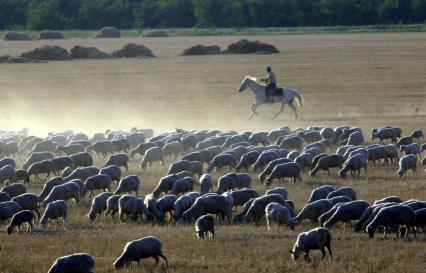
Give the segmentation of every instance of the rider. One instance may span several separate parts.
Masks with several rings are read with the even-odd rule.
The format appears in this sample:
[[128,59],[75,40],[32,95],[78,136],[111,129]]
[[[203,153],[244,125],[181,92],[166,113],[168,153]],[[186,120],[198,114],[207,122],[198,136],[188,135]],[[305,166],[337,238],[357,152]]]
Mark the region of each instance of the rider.
[[261,81],[266,82],[265,94],[266,96],[266,102],[273,102],[273,98],[271,95],[272,90],[274,90],[277,86],[277,78],[274,72],[272,72],[272,69],[270,65],[269,64],[266,68],[267,74],[266,78],[262,79],[261,80]]

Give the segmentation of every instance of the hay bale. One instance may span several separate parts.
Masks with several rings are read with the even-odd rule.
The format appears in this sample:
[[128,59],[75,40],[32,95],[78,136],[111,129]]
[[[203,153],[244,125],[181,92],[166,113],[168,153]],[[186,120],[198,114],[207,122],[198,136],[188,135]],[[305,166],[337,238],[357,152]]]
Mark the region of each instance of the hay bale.
[[275,46],[257,41],[251,41],[244,39],[241,40],[234,43],[230,44],[224,52],[224,53],[233,54],[250,54],[254,53],[265,54],[279,53],[278,49]]
[[125,58],[134,57],[155,57],[150,49],[142,45],[134,44],[135,43],[130,43],[128,44],[127,44],[122,48],[113,52],[114,53],[110,54],[116,57],[127,57]]
[[119,29],[115,27],[107,26],[102,28],[101,28],[100,32],[96,34],[95,38],[119,38],[121,37],[121,33]]
[[185,56],[196,55],[216,55],[221,53],[221,50],[219,46],[215,45],[206,46],[202,45],[195,45],[197,46],[193,46],[184,50],[181,55]]
[[30,51],[22,53],[21,56],[22,57],[34,60],[70,60],[73,58],[68,54],[67,50],[61,47],[57,46],[43,46]]
[[3,37],[3,40],[8,41],[28,41],[33,39],[29,36],[23,33],[12,31],[8,31],[10,32],[6,32]]
[[8,55],[2,55],[4,56],[0,56],[0,64],[9,63],[40,63],[45,61],[33,60],[23,57],[15,57]]
[[110,58],[114,57],[107,53],[103,52],[98,49],[94,47],[93,47],[74,46],[74,47],[70,49],[70,54],[72,58],[79,59],[98,59]]
[[65,39],[65,37],[62,32],[56,31],[48,30],[44,30],[40,32],[39,35],[38,39]]
[[170,34],[168,32],[161,30],[154,30],[149,32],[144,35],[146,37],[170,37]]

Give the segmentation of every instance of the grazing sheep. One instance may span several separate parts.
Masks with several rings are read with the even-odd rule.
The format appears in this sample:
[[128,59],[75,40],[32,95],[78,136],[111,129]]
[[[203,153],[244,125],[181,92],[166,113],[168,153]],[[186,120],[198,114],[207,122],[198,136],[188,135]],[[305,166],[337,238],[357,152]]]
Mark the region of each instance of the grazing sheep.
[[85,189],[89,191],[90,191],[90,196],[94,196],[94,190],[112,191],[111,190],[111,188],[112,180],[110,176],[103,174],[97,174],[86,179],[84,183]]
[[236,166],[237,162],[237,158],[231,154],[219,154],[215,156],[214,156],[207,169],[207,173],[211,173],[213,169],[217,168],[216,169],[217,171],[221,170],[224,167],[229,167],[229,169],[233,168]]
[[289,163],[285,163],[275,166],[273,170],[266,180],[265,183],[268,187],[269,186],[275,178],[281,181],[284,178],[293,178],[295,184],[298,178],[302,183],[302,179],[300,174],[302,170],[301,166],[299,164],[292,162]]
[[87,191],[85,186],[84,181],[83,181],[80,179],[74,179],[72,180],[67,182],[73,182],[77,184],[80,188],[80,193],[81,199],[84,199],[86,195]]
[[416,143],[411,143],[413,144],[406,145],[402,145],[400,146],[401,152],[403,152],[407,155],[412,154],[418,156],[420,159],[421,157],[421,148],[420,144]]
[[321,135],[319,131],[310,130],[310,131],[301,132],[297,135],[303,138],[307,143],[312,143],[322,140]]
[[358,171],[358,179],[360,176],[360,172],[363,167],[366,173],[367,171],[367,159],[364,155],[360,154],[357,154],[353,156],[348,158],[339,171],[339,174],[341,178],[346,178],[346,174],[349,170],[350,171],[352,176],[355,178],[356,171],[357,173]]
[[158,200],[157,204],[158,206],[158,210],[164,215],[167,213],[171,214],[170,215],[170,220],[172,216],[172,211],[174,211],[174,205],[177,200],[177,198],[175,195],[169,194],[170,195],[166,195],[159,199]]
[[321,154],[322,152],[324,152],[319,149],[315,147],[316,148],[313,148],[305,149],[303,153],[306,154],[310,154],[312,157],[312,159],[310,163],[311,167],[312,165],[313,158]]
[[204,174],[200,177],[199,181],[200,187],[200,191],[201,195],[202,195],[209,192],[209,191],[213,191],[213,185],[212,178],[210,174]]
[[67,216],[67,212],[68,208],[66,203],[62,200],[57,200],[59,201],[55,201],[48,204],[44,213],[40,221],[44,229],[47,229],[49,221],[50,220],[56,219],[63,218],[64,222],[63,223],[64,228],[66,226]]
[[171,194],[177,195],[180,194],[184,194],[185,192],[189,192],[193,190],[195,184],[195,180],[191,177],[185,177],[175,181],[171,190]]
[[114,195],[110,192],[102,192],[93,198],[90,211],[89,211],[88,215],[87,215],[90,220],[93,221],[97,218],[96,217],[101,215],[103,211],[107,211],[107,201],[109,197],[113,196]]
[[69,156],[82,152],[84,152],[84,146],[80,144],[69,144],[71,145],[62,146],[58,145],[55,152],[59,154],[61,152]]
[[329,193],[335,191],[335,189],[333,186],[327,185],[323,185],[323,186],[316,188],[312,191],[307,203],[311,203],[317,201],[317,200],[326,199]]
[[414,175],[416,175],[417,169],[417,157],[414,155],[412,153],[401,158],[399,162],[399,169],[397,173],[399,177],[400,178],[407,174],[405,173],[410,169],[412,170]]
[[251,143],[249,144],[256,145],[261,144],[265,146],[269,145],[268,133],[266,132],[258,132],[251,134],[251,135],[248,140]]
[[115,165],[110,165],[112,166],[107,166],[101,169],[100,168],[99,174],[106,175],[108,175],[111,179],[112,181],[116,181],[117,183],[118,184],[121,178],[121,171],[120,167]]
[[130,158],[133,158],[136,154],[143,155],[144,155],[147,150],[154,147],[158,147],[157,144],[150,142],[146,143],[142,143],[140,144],[135,148],[130,151]]
[[73,159],[72,159],[68,156],[62,156],[64,157],[59,157],[51,159],[51,160],[53,163],[54,164],[56,173],[58,173],[68,167],[74,168],[75,166]]
[[62,179],[64,178],[57,176],[59,177],[54,177],[47,181],[44,185],[42,191],[38,196],[40,201],[44,200],[49,194],[54,186],[62,185],[62,184],[66,182]]
[[317,223],[319,217],[323,214],[331,209],[334,205],[333,203],[328,200],[324,199],[321,199],[307,204],[299,213],[294,219],[294,220],[296,224],[300,224],[303,220],[309,220],[313,223]]
[[313,157],[310,153],[303,153],[296,157],[294,160],[295,163],[299,164],[303,171],[306,168],[310,168],[312,163]]
[[208,214],[221,214],[222,219],[227,218],[228,222],[230,221],[231,213],[231,209],[230,205],[225,196],[217,195],[205,195],[197,198],[192,206],[182,214],[182,219],[190,222],[193,218],[197,219],[203,215]]
[[0,184],[4,184],[7,181],[11,182],[9,183],[13,183],[17,180],[16,176],[16,173],[14,167],[10,165],[6,165],[0,169]]
[[113,219],[114,218],[116,212],[117,214],[118,210],[118,202],[122,195],[113,195],[107,198],[107,208],[105,214],[105,218],[107,217],[110,212]]
[[291,160],[292,161],[294,161],[297,157],[301,155],[301,151],[300,153],[298,150],[294,150],[292,151],[287,154],[287,158]]
[[284,199],[285,200],[289,199],[288,198],[288,193],[286,189],[282,187],[277,187],[273,189],[271,189],[266,191],[265,195],[277,194],[281,195]]
[[295,227],[295,224],[293,220],[290,212],[288,208],[287,207],[275,202],[271,202],[266,206],[265,211],[267,221],[268,231],[271,231],[270,225],[271,221],[273,221],[277,222],[278,229],[280,224],[286,224],[292,231]]
[[241,190],[240,190],[229,192],[229,195],[232,197],[233,201],[233,207],[241,206],[245,204],[246,202],[252,198],[256,198],[261,196],[260,192],[254,189],[243,189]]
[[93,158],[91,154],[87,152],[78,152],[80,153],[73,154],[69,156],[73,161],[74,163],[74,167],[78,168],[79,167],[85,167],[92,166],[93,164]]
[[353,132],[349,135],[346,143],[344,144],[347,145],[362,145],[364,142],[364,138],[362,132],[356,131],[354,132]]
[[415,218],[414,227],[417,228],[421,228],[424,235],[426,238],[426,208],[424,208],[415,211]]
[[218,179],[218,188],[217,193],[220,194],[224,193],[224,192],[232,190],[237,187],[238,179],[238,177],[236,173],[229,173],[222,176]]
[[110,155],[105,165],[105,167],[114,165],[119,167],[123,167],[128,171],[129,158],[127,154],[119,153],[121,154]]
[[278,158],[268,163],[268,164],[264,169],[259,175],[259,180],[260,178],[261,183],[264,183],[266,179],[271,173],[275,167],[276,166],[280,164],[292,162],[290,159],[284,158]]
[[39,207],[39,200],[38,196],[32,193],[26,193],[19,195],[12,198],[11,201],[13,201],[21,205],[22,209],[25,210],[35,211],[37,214],[38,218],[40,218],[40,212],[38,211]]
[[362,215],[366,208],[369,207],[369,203],[367,201],[361,200],[357,200],[341,204],[336,210],[332,216],[326,221],[324,222],[324,226],[328,228],[330,228],[334,225],[339,222],[345,222],[343,223],[349,222],[352,220],[358,220]]
[[328,199],[327,200],[331,202],[334,206],[335,205],[339,203],[346,203],[352,201],[353,201],[350,197],[346,196],[342,195],[344,196],[338,196]]
[[138,195],[138,193],[140,182],[139,177],[135,175],[130,175],[121,179],[117,188],[115,192],[114,191],[114,195],[126,193],[130,193],[133,191],[134,191],[136,196]]
[[144,199],[144,203],[148,210],[157,220],[162,221],[164,220],[165,216],[161,209],[159,210],[157,198],[156,198],[151,194],[147,194]]
[[0,189],[0,192],[5,192],[12,198],[22,194],[26,193],[27,189],[27,188],[24,184],[20,183],[16,183],[4,187]]
[[173,218],[175,221],[180,219],[181,218],[183,213],[189,209],[195,202],[195,200],[201,195],[197,192],[191,192],[186,194],[179,197],[176,201],[174,205],[174,209]]
[[179,173],[177,172],[187,171],[193,174],[198,174],[196,175],[201,176],[202,174],[202,163],[201,163],[197,161],[191,161],[181,160],[172,164],[171,164],[169,169],[168,174]]
[[12,201],[6,201],[0,203],[0,223],[3,221],[7,220],[13,216],[16,213],[22,210],[22,208],[19,203]]
[[335,167],[342,168],[344,161],[344,157],[340,155],[336,154],[332,154],[334,155],[325,155],[318,159],[318,161],[314,168],[311,170],[310,174],[313,178],[314,177],[318,171],[322,170],[323,171],[327,171],[330,176],[330,173],[329,168],[337,168]]
[[25,183],[26,184],[30,184],[30,178],[28,174],[25,170],[21,169],[17,170],[15,172],[16,181],[21,181]]
[[8,193],[0,191],[0,203],[3,202],[10,201],[11,199],[10,195]]
[[47,273],[93,273],[93,269],[95,266],[95,261],[89,254],[85,253],[78,253],[70,255],[61,257],[57,259]]
[[263,152],[259,155],[259,156],[255,163],[253,165],[253,171],[257,171],[258,169],[262,169],[270,162],[276,159],[280,156],[278,152],[275,150],[267,150]]
[[30,152],[29,154],[31,154],[37,152],[54,152],[56,149],[58,145],[55,143],[49,140],[43,140],[43,141],[36,143],[33,148]]
[[413,143],[413,139],[409,136],[405,136],[403,137],[402,137],[398,140],[397,145],[397,147],[399,147],[403,145],[409,145]]
[[341,187],[329,193],[326,198],[329,199],[339,196],[345,196],[349,197],[352,201],[357,199],[356,193],[354,189],[351,187]]
[[244,169],[248,170],[250,166],[256,162],[260,155],[261,154],[257,151],[250,151],[243,155],[238,163],[235,168],[237,171],[243,169]]
[[174,182],[181,178],[176,174],[170,174],[160,179],[160,180],[157,186],[153,191],[152,193],[154,197],[159,197],[161,193],[165,193],[166,194],[172,189]]
[[371,135],[372,135],[371,140],[374,141],[375,139],[379,139],[381,144],[383,144],[385,140],[389,140],[393,143],[396,143],[397,141],[397,136],[395,131],[391,128],[382,128],[376,131],[373,131]]
[[41,204],[45,207],[50,203],[54,201],[61,200],[66,201],[70,199],[74,199],[74,204],[77,205],[80,203],[81,197],[80,191],[80,187],[77,183],[71,182],[67,182],[61,185],[55,186],[54,186],[47,197],[46,198]]
[[18,234],[21,227],[23,224],[27,223],[28,227],[27,228],[26,233],[32,233],[32,231],[34,227],[35,216],[33,212],[29,210],[23,210],[19,212],[18,212],[13,215],[10,223],[7,228],[7,233],[10,235],[17,226],[18,228]]
[[305,140],[299,136],[293,135],[288,135],[286,136],[278,139],[276,143],[281,148],[289,150],[295,149],[300,150],[302,147]]
[[86,179],[99,173],[99,169],[95,167],[91,166],[89,167],[78,168],[74,170],[73,171],[70,175],[69,175],[65,177],[64,178],[65,181],[70,181],[74,179],[79,179],[83,181],[87,180]]
[[100,141],[96,142],[93,144],[86,147],[86,151],[89,152],[94,152],[100,159],[102,154],[103,159],[104,158],[109,154],[113,152],[114,148],[112,142],[110,141],[104,140],[106,141]]
[[139,264],[140,259],[154,258],[157,266],[159,262],[159,257],[163,258],[168,267],[168,261],[162,250],[162,245],[161,241],[157,238],[153,236],[149,236],[147,237],[129,242],[125,246],[123,252],[120,256],[114,263],[114,267],[117,269],[121,269],[130,266],[133,261],[137,262]]
[[118,202],[118,206],[119,216],[120,222],[124,222],[124,216],[126,215],[131,217],[129,218],[135,221],[138,219],[138,215],[142,218],[143,213],[148,218],[152,218],[153,215],[149,212],[142,199],[131,195],[124,195],[119,198]]
[[162,148],[158,147],[152,147],[145,151],[144,157],[141,163],[141,168],[144,169],[148,166],[151,166],[153,162],[160,161],[162,165],[163,164],[164,164],[163,160],[164,154],[164,152]]
[[366,231],[366,228],[368,225],[375,217],[380,210],[381,208],[396,205],[396,203],[388,202],[390,203],[383,203],[372,205],[365,209],[362,215],[354,225],[354,231],[357,233],[361,231]]
[[306,262],[310,262],[309,252],[312,250],[321,250],[322,254],[321,260],[323,261],[325,257],[326,253],[325,248],[327,248],[330,255],[330,260],[332,260],[331,240],[332,240],[331,232],[327,229],[322,227],[318,227],[307,232],[300,233],[297,238],[297,240],[293,247],[290,251],[292,257],[296,262],[301,253],[304,253],[304,258]]
[[2,168],[9,165],[9,166],[13,167],[14,170],[16,168],[16,164],[14,159],[6,157],[6,158],[1,159],[0,162],[0,168]]
[[166,156],[170,158],[175,158],[175,159],[180,156],[183,152],[183,146],[181,142],[179,141],[174,141],[167,143],[163,148],[164,152],[164,156]]
[[415,217],[415,213],[413,209],[407,206],[401,205],[395,205],[393,206],[381,208],[377,215],[375,217],[368,225],[366,229],[368,233],[370,238],[373,238],[376,231],[379,226],[387,227],[391,225],[401,225],[406,226],[406,233],[401,237],[405,238],[412,227],[414,233]]
[[385,197],[379,200],[374,201],[374,205],[378,205],[379,204],[392,202],[395,203],[401,203],[403,202],[401,198],[397,196],[387,196],[389,197]]
[[49,177],[51,173],[58,175],[57,169],[54,163],[51,159],[47,159],[49,160],[45,160],[31,164],[32,165],[28,168],[27,172],[30,177],[34,174],[34,182],[36,178],[40,180],[39,175],[40,174],[46,174],[46,177],[41,181],[46,181],[48,177]]
[[204,215],[202,216],[196,220],[195,225],[195,232],[197,235],[198,239],[202,239],[206,238],[210,234],[212,239],[214,239],[215,232],[214,229],[214,218],[210,215]]
[[236,173],[237,179],[236,183],[236,187],[240,189],[245,188],[251,188],[251,182],[252,180],[249,174],[245,173]]
[[271,194],[269,195],[261,196],[255,199],[251,202],[251,204],[243,218],[244,222],[248,222],[252,220],[256,222],[260,221],[265,215],[265,209],[268,204],[272,202],[275,202],[287,207],[289,210],[292,218],[294,215],[293,210],[291,207],[281,195],[277,194]]
[[423,131],[421,130],[414,130],[409,136],[414,140],[420,141],[420,137],[423,141],[424,140],[423,133]]
[[180,142],[182,146],[182,151],[187,151],[191,150],[195,148],[199,140],[196,138],[198,137],[193,134],[189,134],[182,137],[181,136]]
[[52,153],[48,152],[35,152],[37,153],[32,153],[23,165],[23,169],[27,171],[28,171],[28,168],[33,164],[44,160],[48,160],[54,158],[54,156]]

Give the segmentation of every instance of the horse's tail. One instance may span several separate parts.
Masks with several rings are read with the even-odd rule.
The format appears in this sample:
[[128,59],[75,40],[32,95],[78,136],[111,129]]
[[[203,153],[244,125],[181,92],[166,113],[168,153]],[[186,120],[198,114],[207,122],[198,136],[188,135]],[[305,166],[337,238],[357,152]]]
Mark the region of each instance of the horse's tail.
[[302,95],[298,94],[300,93],[294,92],[295,94],[294,101],[298,107],[302,107],[303,105],[302,106],[303,102],[303,98]]

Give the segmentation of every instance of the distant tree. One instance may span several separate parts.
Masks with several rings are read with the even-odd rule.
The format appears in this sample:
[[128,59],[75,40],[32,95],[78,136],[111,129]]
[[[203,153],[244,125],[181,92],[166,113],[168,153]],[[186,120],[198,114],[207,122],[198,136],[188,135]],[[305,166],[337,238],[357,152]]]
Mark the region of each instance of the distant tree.
[[426,0],[413,0],[412,5],[414,18],[415,22],[422,23],[426,23]]
[[193,0],[194,8],[194,14],[197,21],[197,25],[201,27],[227,27],[232,26],[231,21],[232,23],[232,8],[233,0]]
[[13,27],[16,28],[23,28],[26,23],[26,19],[27,1],[21,0],[0,0],[0,29],[4,29]]
[[375,19],[377,15],[375,9],[374,2],[370,0],[320,0],[320,7],[322,15],[323,22],[328,25],[352,25],[373,24],[375,23]]
[[303,20],[303,15],[300,10],[298,4],[298,0],[248,0],[252,22],[254,26],[263,27],[283,27],[298,26]]
[[120,28],[126,28],[133,27],[133,23],[128,18],[129,15],[128,6],[126,6],[126,1],[120,0],[92,0],[88,1],[84,1],[80,7],[79,12],[78,26],[82,29],[96,29],[100,28],[104,26],[114,26]]
[[387,24],[398,23],[412,23],[414,16],[413,17],[412,0],[384,0],[382,4],[378,8],[378,18],[379,22]]

